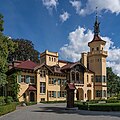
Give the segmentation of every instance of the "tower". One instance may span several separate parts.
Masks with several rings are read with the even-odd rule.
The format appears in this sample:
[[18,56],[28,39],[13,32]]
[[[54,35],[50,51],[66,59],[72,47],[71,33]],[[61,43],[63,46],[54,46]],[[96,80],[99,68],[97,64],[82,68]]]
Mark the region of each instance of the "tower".
[[88,45],[90,48],[90,52],[88,52],[88,57],[89,69],[95,73],[94,84],[94,99],[107,99],[107,85],[106,81],[107,83],[106,74],[106,63],[107,51],[104,51],[104,46],[105,48],[106,41],[102,40],[99,34],[100,32],[99,26],[100,24],[98,20],[98,18],[96,14],[96,19],[94,25],[94,36],[92,41],[88,43]]

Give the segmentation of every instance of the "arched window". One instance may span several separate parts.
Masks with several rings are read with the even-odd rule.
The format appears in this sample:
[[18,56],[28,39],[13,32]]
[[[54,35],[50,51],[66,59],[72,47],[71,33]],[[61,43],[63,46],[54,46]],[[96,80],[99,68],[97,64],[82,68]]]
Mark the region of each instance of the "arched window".
[[56,58],[54,58],[54,62],[56,62]]
[[79,73],[77,71],[76,76],[76,80],[78,83],[79,79]]
[[99,49],[99,47],[97,47],[97,52]]
[[75,81],[75,74],[76,73],[72,72],[72,81]]

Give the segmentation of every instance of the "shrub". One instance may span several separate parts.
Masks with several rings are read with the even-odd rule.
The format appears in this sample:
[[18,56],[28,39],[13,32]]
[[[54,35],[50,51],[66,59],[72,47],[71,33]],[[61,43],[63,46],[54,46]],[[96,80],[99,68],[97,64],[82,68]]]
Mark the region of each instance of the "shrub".
[[89,108],[87,109],[94,111],[120,111],[120,104],[118,103],[119,104],[115,103],[111,104],[113,103],[109,104],[111,103],[107,104],[93,104],[89,105]]
[[6,103],[9,104],[13,102],[13,98],[11,96],[7,96],[5,99]]
[[88,110],[88,104],[74,104],[75,107],[78,107],[78,109],[83,110]]
[[120,103],[120,100],[106,100],[107,103]]
[[2,106],[0,106],[0,116],[6,114],[15,110],[16,108],[16,104],[12,103],[11,104],[7,104]]
[[5,103],[5,97],[0,97],[0,105],[4,105]]

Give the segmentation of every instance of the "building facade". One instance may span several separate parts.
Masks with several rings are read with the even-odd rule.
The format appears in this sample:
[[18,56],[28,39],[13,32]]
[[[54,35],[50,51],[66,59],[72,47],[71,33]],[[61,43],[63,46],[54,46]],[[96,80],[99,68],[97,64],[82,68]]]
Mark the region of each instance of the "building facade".
[[90,50],[88,53],[81,53],[81,60],[77,62],[71,62],[62,60],[58,60],[59,56],[57,52],[51,52],[47,50],[44,52],[40,54],[40,64],[36,64],[33,62],[29,60],[25,61],[13,61],[11,65],[9,66],[9,70],[8,72],[12,74],[16,71],[20,71],[17,77],[17,82],[18,82],[20,86],[20,90],[18,96],[19,101],[34,101],[38,102],[45,101],[59,101],[66,100],[66,92],[65,88],[66,84],[74,84],[76,88],[74,94],[74,99],[77,100],[82,100],[84,101],[94,99],[107,99],[107,90],[106,67],[106,63],[107,51],[104,51],[104,47],[106,43],[105,41],[100,38],[99,31],[99,23],[96,16],[96,20],[94,26],[94,36],[92,41],[88,43]]

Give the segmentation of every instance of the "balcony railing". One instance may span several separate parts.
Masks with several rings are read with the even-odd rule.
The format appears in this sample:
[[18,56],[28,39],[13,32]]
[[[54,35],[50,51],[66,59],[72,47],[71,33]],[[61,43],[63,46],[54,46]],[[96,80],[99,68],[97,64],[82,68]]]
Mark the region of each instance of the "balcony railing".
[[106,56],[108,55],[108,52],[107,51],[99,50],[100,51],[96,51],[88,52],[88,55],[98,54],[102,54]]

